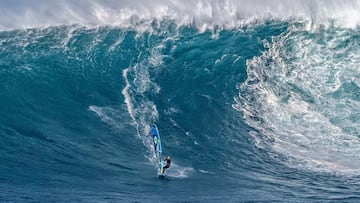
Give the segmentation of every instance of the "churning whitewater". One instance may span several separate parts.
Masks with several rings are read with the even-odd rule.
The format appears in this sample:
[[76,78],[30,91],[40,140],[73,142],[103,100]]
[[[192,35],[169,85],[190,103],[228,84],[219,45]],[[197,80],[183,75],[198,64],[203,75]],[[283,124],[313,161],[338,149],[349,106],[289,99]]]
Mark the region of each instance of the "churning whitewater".
[[[356,202],[360,200],[359,184],[360,178],[360,14],[360,1],[251,1],[126,1],[66,1],[51,2],[39,0],[5,1],[0,3],[0,201],[9,202],[242,202],[250,201],[291,202],[320,202],[325,201]],[[157,123],[161,136],[163,155],[171,156],[172,162],[165,179],[158,179],[150,128],[153,123]]]

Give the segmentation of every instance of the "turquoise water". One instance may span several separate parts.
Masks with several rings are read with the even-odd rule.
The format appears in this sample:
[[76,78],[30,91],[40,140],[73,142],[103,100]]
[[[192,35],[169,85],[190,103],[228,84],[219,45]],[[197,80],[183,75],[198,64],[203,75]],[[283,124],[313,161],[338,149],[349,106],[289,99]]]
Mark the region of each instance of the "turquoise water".
[[[80,23],[72,16],[62,19],[49,16],[47,26],[35,11],[38,7],[21,2],[9,5],[0,24],[0,137],[0,200],[12,202],[222,202],[265,201],[276,202],[359,201],[360,136],[359,132],[360,104],[360,30],[349,21],[332,19],[324,22],[308,21],[303,17],[285,18],[292,10],[270,17],[277,5],[269,5],[270,16],[256,14],[261,4],[244,3],[244,7],[253,7],[255,13],[246,14],[259,19],[245,20],[240,15],[238,24],[228,27],[233,19],[217,16],[217,11],[228,6],[216,2],[195,4],[204,11],[214,5],[210,19],[195,15],[191,24],[186,21],[188,14],[176,2],[177,14],[184,12],[183,23],[176,17],[164,17],[145,20],[140,17],[122,18],[130,21],[109,24],[90,16],[86,22]],[[163,153],[172,157],[172,165],[165,180],[158,180],[149,132],[151,122],[156,122],[162,135]],[[6,18],[15,11],[30,9],[33,24],[16,18]],[[119,6],[114,2],[104,5],[97,1],[112,18],[110,6]],[[163,2],[155,2],[149,8],[149,13],[156,10]],[[76,9],[85,2],[75,4],[65,0],[66,5]],[[77,18],[90,11],[85,6]],[[43,3],[45,8],[59,4]],[[129,8],[139,8],[127,1]],[[235,6],[235,10],[241,14],[243,10]],[[345,9],[348,2],[344,1],[341,8]],[[332,10],[334,2],[325,8]],[[174,2],[167,9],[175,7]]]

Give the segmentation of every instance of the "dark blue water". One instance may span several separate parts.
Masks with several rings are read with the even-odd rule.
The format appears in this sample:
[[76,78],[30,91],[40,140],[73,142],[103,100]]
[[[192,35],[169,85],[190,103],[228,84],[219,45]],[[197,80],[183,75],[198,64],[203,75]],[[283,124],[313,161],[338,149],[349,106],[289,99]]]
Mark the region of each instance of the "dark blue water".
[[[77,25],[49,26],[41,28],[15,29],[0,31],[0,201],[5,202],[238,202],[249,201],[272,202],[359,202],[360,136],[359,131],[360,83],[359,70],[360,37],[358,28],[348,29],[332,25],[311,30],[301,21],[270,20],[253,23],[232,29],[218,29],[201,32],[195,25],[180,26],[172,20],[154,20],[147,31],[105,25],[94,28]],[[158,125],[163,141],[163,153],[172,157],[172,165],[163,181],[157,178],[149,132],[152,121]]]

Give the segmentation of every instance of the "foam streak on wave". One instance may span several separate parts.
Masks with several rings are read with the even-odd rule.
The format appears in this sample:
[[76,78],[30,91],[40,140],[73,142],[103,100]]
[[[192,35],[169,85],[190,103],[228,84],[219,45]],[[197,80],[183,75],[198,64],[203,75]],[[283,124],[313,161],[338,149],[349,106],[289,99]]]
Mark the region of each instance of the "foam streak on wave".
[[133,110],[133,106],[130,100],[130,97],[129,92],[130,86],[127,76],[129,69],[127,68],[123,70],[123,78],[125,79],[126,85],[124,89],[122,90],[122,94],[123,94],[125,99],[125,103],[127,107],[130,116],[134,121],[135,119],[135,118]]

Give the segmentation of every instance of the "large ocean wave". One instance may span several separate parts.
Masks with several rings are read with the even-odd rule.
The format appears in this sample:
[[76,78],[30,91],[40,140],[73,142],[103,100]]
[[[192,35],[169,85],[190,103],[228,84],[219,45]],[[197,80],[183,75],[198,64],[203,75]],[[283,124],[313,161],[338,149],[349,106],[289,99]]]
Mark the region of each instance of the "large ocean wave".
[[[359,122],[360,92],[359,1],[274,1],[265,3],[261,1],[143,1],[78,1],[44,2],[35,1],[0,2],[0,122],[0,180],[1,200],[10,201],[199,201],[234,202],[243,200],[268,201],[283,201],[287,197],[290,201],[357,200],[360,195],[354,189],[358,184],[360,163],[358,157],[360,146]],[[173,164],[165,181],[157,180],[149,129],[152,122],[157,123],[162,137],[164,153],[172,156]]]

